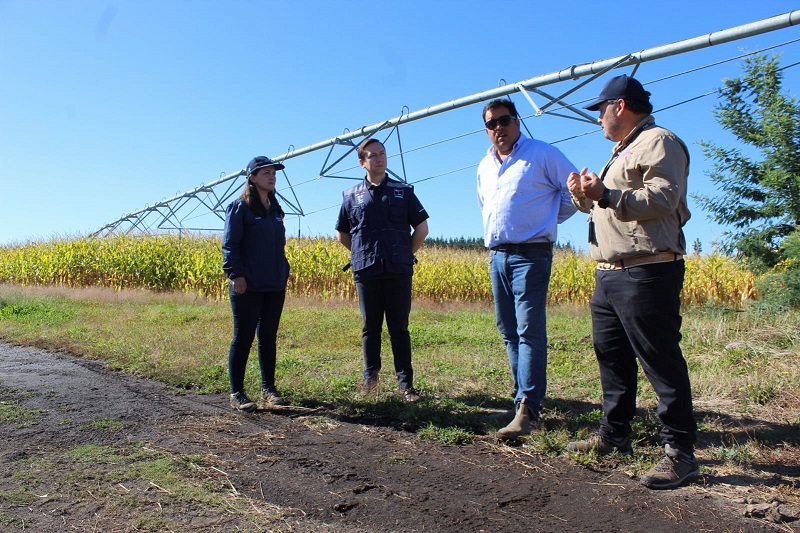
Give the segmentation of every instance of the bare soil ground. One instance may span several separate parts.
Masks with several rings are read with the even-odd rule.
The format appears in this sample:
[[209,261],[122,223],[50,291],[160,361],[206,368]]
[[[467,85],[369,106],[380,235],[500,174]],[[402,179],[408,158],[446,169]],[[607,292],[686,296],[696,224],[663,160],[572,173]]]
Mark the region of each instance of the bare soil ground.
[[[219,531],[254,530],[375,532],[447,531],[469,532],[576,531],[798,531],[796,521],[784,514],[796,511],[783,506],[784,520],[771,521],[768,515],[745,517],[747,486],[726,494],[707,474],[682,489],[654,493],[642,487],[617,464],[594,470],[576,464],[565,457],[547,458],[528,453],[524,447],[500,446],[487,436],[460,448],[439,445],[373,420],[370,425],[339,420],[332,413],[289,407],[242,416],[229,410],[227,396],[183,394],[161,383],[106,369],[103,363],[38,349],[0,344],[0,404],[27,412],[17,422],[0,425],[0,529],[43,531]],[[177,482],[163,473],[178,471]]]

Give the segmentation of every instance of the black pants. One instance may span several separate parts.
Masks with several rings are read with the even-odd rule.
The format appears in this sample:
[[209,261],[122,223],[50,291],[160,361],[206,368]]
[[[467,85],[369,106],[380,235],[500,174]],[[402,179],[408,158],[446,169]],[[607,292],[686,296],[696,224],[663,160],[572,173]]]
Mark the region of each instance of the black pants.
[[629,440],[636,405],[638,361],[658,396],[657,413],[663,425],[660,435],[663,443],[692,454],[696,436],[696,423],[694,419],[690,384],[687,366],[679,345],[681,338],[680,292],[683,285],[685,266],[683,260],[642,265],[621,270],[597,270],[595,290],[590,305],[592,314],[594,347],[599,365],[603,396],[604,417],[600,422],[600,434],[608,441],[619,445]]
[[229,351],[228,364],[231,393],[243,391],[246,366],[254,337],[258,337],[258,355],[262,388],[271,388],[275,386],[276,346],[277,332],[285,299],[285,291],[275,292],[254,292],[248,291],[243,294],[235,294],[231,288],[230,297],[233,316],[233,337]]
[[363,376],[365,380],[378,374],[381,368],[381,335],[385,315],[393,353],[395,370],[400,389],[413,387],[413,370],[411,360],[411,342],[408,328],[411,305],[412,275],[396,275],[356,282],[363,324],[362,331],[362,348],[364,364]]

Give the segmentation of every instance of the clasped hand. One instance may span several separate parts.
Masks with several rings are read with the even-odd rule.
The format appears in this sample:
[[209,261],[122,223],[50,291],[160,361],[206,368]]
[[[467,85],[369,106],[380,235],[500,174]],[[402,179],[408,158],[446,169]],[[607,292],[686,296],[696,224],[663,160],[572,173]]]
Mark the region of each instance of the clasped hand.
[[602,181],[594,172],[588,173],[588,168],[584,167],[580,173],[575,172],[571,172],[567,180],[567,186],[571,194],[577,197],[584,196],[591,200],[596,201],[600,199],[604,191],[605,187]]

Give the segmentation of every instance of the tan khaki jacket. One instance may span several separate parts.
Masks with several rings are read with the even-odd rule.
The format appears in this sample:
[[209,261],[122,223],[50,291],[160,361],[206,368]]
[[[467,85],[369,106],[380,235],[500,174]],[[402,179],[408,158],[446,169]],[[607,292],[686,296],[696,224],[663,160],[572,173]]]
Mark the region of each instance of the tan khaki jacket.
[[596,236],[596,243],[590,243],[592,259],[612,263],[624,259],[663,252],[673,252],[685,256],[686,246],[682,228],[691,216],[687,206],[687,179],[689,171],[689,156],[685,145],[673,132],[655,125],[654,117],[648,116],[639,123],[628,136],[614,147],[613,155],[602,175],[605,186],[610,190],[610,206],[604,210],[585,197],[573,198],[574,205],[583,212],[590,212]]

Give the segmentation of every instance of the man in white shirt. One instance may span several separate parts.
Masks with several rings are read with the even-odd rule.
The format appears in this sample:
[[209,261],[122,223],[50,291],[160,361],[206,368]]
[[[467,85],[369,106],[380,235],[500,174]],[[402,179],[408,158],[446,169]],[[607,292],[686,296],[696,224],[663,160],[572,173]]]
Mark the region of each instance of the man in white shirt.
[[557,225],[576,212],[566,185],[567,176],[576,170],[573,164],[556,148],[547,143],[529,138],[521,133],[517,110],[511,100],[499,99],[488,103],[482,112],[486,130],[492,145],[478,167],[477,180],[478,202],[482,212],[485,246],[490,249],[490,267],[497,325],[506,346],[514,384],[515,417],[507,426],[498,431],[499,440],[513,440],[530,433],[532,425],[537,423],[546,389],[547,344],[546,327],[546,299],[552,263],[552,249],[557,237]]

